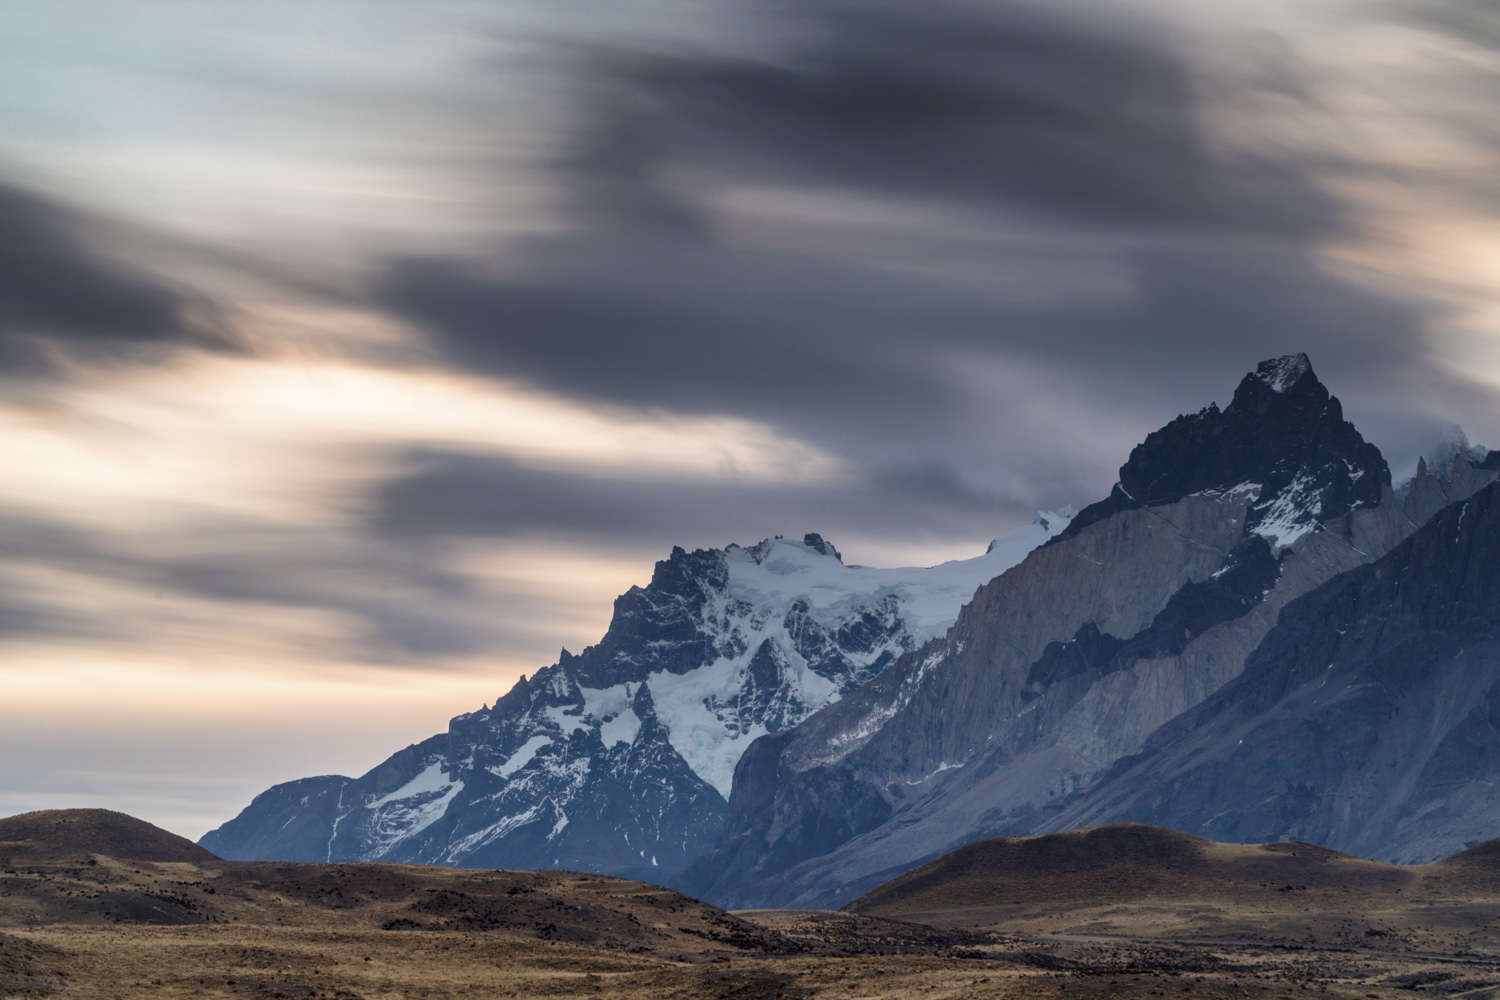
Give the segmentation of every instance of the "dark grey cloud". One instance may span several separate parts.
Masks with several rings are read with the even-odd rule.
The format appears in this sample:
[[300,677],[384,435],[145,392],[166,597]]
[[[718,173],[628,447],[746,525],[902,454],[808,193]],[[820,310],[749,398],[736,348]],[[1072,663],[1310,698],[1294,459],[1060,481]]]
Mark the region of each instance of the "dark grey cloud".
[[1309,351],[1324,372],[1347,378],[1382,369],[1424,366],[1423,313],[1410,302],[1373,293],[1329,275],[1307,247],[1275,243],[1195,240],[1122,251],[1137,286],[1127,297],[1034,304],[1009,302],[915,277],[865,270],[825,259],[724,249],[704,253],[689,247],[641,247],[612,256],[596,243],[572,245],[563,262],[524,278],[484,278],[447,263],[413,263],[392,270],[387,291],[432,332],[452,362],[463,369],[525,379],[577,398],[684,412],[739,414],[776,424],[846,454],[910,464],[914,448],[953,464],[966,455],[980,464],[995,461],[989,429],[1014,424],[1022,411],[1066,407],[1067,401],[1025,393],[985,395],[955,383],[955,356],[1055,365],[1101,383],[1134,384],[1141,399],[1163,394],[1184,409],[1200,406],[1264,357],[1292,351]]
[[1129,256],[1139,292],[1128,301],[1090,309],[1033,313],[1024,335],[1033,351],[1050,344],[1065,348],[1076,365],[1107,365],[1114,370],[1139,375],[1141,363],[1156,366],[1159,379],[1186,379],[1196,392],[1235,385],[1239,375],[1264,358],[1303,351],[1319,363],[1318,371],[1347,379],[1402,365],[1421,367],[1425,348],[1421,332],[1426,315],[1409,299],[1375,293],[1331,276],[1306,247],[1227,241],[1163,246],[1133,251]]
[[[555,55],[580,106],[548,175],[561,185],[562,231],[492,257],[394,260],[375,287],[376,300],[424,330],[451,365],[532,383],[577,398],[680,412],[738,414],[773,423],[870,467],[994,465],[1008,453],[988,430],[1015,423],[1019,413],[1065,404],[1023,391],[996,396],[954,374],[971,361],[1055,366],[1097,386],[1137,383],[1141,395],[1193,409],[1265,355],[1307,349],[1328,373],[1423,365],[1419,309],[1332,275],[1315,260],[1320,240],[1351,235],[1357,223],[1313,179],[1313,164],[1225,159],[1211,150],[1179,40],[1167,27],[1084,5],[816,3],[733,8],[775,41],[730,50],[561,44]],[[810,246],[786,219],[764,221],[785,240],[729,240],[714,192],[742,185],[864,199],[863,205],[944,206],[1008,249],[930,255],[917,269],[883,267],[865,245]],[[1095,295],[1065,290],[1100,259],[1111,261],[1129,287]],[[899,256],[909,235],[889,226],[853,240]],[[1295,101],[1298,75],[1289,68],[1267,84]],[[923,232],[920,246],[942,243],[943,233]],[[1093,487],[1097,469],[1073,480]],[[1026,278],[998,281],[1019,266]]]
[[215,306],[205,298],[118,264],[90,246],[90,219],[28,191],[0,182],[0,360],[13,367],[44,365],[49,347],[71,349],[96,359],[156,345],[229,346],[229,339],[215,319]]
[[1010,512],[1018,507],[1015,498],[1005,498],[997,493],[979,488],[963,479],[953,467],[940,464],[928,463],[878,469],[872,476],[869,486],[886,494],[921,503],[926,507],[959,511],[974,511],[993,520],[998,512]]
[[446,537],[560,537],[649,546],[664,554],[672,545],[721,546],[733,542],[749,545],[773,534],[793,535],[813,531],[832,535],[834,527],[875,536],[894,523],[906,525],[906,537],[912,540],[960,535],[983,539],[1033,513],[1023,502],[977,489],[952,468],[937,466],[878,470],[850,481],[811,484],[621,476],[587,471],[534,468],[504,457],[448,451],[418,451],[409,456],[408,470],[385,484],[369,499],[368,522],[374,535],[419,546]]
[[1103,8],[1016,3],[984,5],[820,2],[756,6],[754,16],[779,18],[797,39],[763,55],[584,48],[567,51],[569,75],[593,103],[568,155],[556,166],[571,172],[584,203],[629,223],[690,229],[691,209],[671,188],[666,170],[685,165],[748,179],[843,187],[1074,219],[1090,226],[1313,234],[1341,224],[1341,208],[1287,164],[1222,160],[1210,154],[1198,125],[1192,84],[1167,24],[1106,13]]
[[1488,0],[1422,0],[1403,4],[1398,7],[1398,17],[1432,30],[1458,38],[1469,44],[1500,50],[1500,8]]
[[698,412],[743,412],[747,404],[788,414],[851,404],[863,410],[880,400],[902,399],[908,409],[951,419],[942,386],[923,370],[901,364],[930,332],[941,341],[983,341],[995,319],[989,304],[932,284],[789,255],[658,243],[648,246],[576,241],[541,253],[550,263],[537,273],[517,279],[476,277],[450,262],[410,262],[391,269],[385,290],[388,300],[435,332],[451,357],[466,369],[521,376],[584,397]]
[[[170,642],[173,627],[197,629],[204,601],[299,612],[321,610],[347,616],[360,649],[353,652],[375,663],[411,664],[434,655],[471,655],[506,646],[522,630],[528,615],[543,617],[555,608],[547,599],[521,589],[501,595],[512,617],[498,621],[494,613],[495,593],[451,566],[441,544],[417,548],[359,536],[341,537],[324,531],[225,524],[213,543],[190,555],[50,520],[39,514],[0,509],[0,634],[79,637],[125,642],[141,640],[148,629],[151,641]],[[59,604],[32,590],[28,567],[67,571],[115,589],[122,586],[153,595],[162,612],[160,620],[144,623],[134,615],[102,614],[77,603]],[[185,598],[194,604],[179,615],[175,606]]]

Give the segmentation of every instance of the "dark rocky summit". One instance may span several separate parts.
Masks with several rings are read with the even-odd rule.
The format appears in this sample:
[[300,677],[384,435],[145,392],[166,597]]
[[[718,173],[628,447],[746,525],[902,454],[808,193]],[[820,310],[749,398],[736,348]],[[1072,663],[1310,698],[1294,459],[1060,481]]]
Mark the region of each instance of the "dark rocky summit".
[[1305,353],[1266,361],[1242,379],[1229,406],[1221,412],[1214,403],[1195,414],[1179,416],[1133,449],[1109,498],[1082,510],[1061,537],[1068,537],[1121,510],[1170,504],[1194,494],[1240,490],[1255,494],[1245,517],[1245,531],[1259,531],[1274,542],[1359,507],[1378,505],[1391,476],[1380,451],[1343,418],[1341,406],[1316,377]]

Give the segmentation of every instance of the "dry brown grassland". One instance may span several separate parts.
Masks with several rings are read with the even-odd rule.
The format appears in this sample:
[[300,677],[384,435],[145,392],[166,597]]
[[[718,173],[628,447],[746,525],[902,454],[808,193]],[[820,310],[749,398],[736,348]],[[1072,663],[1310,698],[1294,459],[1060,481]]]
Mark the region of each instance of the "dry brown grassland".
[[[728,913],[663,888],[619,879],[562,872],[496,872],[395,865],[305,865],[217,861],[127,861],[84,851],[57,854],[0,838],[0,995],[66,998],[331,998],[357,1000],[539,997],[738,998],[745,1000],[986,997],[1346,998],[1500,997],[1500,898],[1452,873],[1417,890],[1373,892],[1368,887],[1290,888],[1186,879],[1131,900],[1068,898],[1079,879],[1063,869],[1017,901],[971,873],[946,888],[930,880],[884,898],[886,907],[902,913],[795,911]],[[938,891],[957,905],[921,913]]]

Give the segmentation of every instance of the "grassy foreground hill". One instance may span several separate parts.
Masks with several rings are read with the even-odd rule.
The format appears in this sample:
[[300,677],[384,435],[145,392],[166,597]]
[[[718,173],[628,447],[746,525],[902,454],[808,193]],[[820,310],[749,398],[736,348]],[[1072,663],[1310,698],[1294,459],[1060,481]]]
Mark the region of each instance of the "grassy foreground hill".
[[[1223,844],[1171,830],[1139,824],[1112,824],[1064,833],[988,840],[968,845],[890,881],[848,905],[848,912],[1006,938],[1118,944],[1141,948],[1190,945],[1302,955],[1304,964],[1335,979],[1367,957],[1391,963],[1432,961],[1437,966],[1408,981],[1409,973],[1390,973],[1385,980],[1447,995],[1484,988],[1500,996],[1500,841],[1489,841],[1433,865],[1392,866],[1304,843],[1253,845]],[[1432,988],[1441,983],[1469,985],[1465,991]]]
[[0,854],[21,861],[42,861],[69,855],[99,854],[117,858],[156,862],[197,862],[217,860],[214,855],[191,841],[124,813],[100,809],[70,809],[32,812],[0,819]]
[[1401,866],[1366,860],[1314,845],[1296,842],[1256,845],[1225,844],[1158,827],[1123,822],[1052,835],[992,839],[968,845],[879,886],[846,907],[850,912],[914,920],[937,925],[994,928],[1015,924],[1031,927],[1055,914],[1074,921],[1085,911],[1102,908],[1116,914],[1133,905],[1160,913],[1181,910],[1209,923],[1209,906],[1228,920],[1254,914],[1256,927],[1287,914],[1356,912],[1371,914],[1438,906],[1455,901],[1500,901],[1500,842],[1490,842],[1431,865]]
[[1377,864],[1306,845],[1227,846],[1154,827],[1125,826],[973,844],[880,887],[841,912],[765,911],[730,913],[656,885],[561,871],[490,871],[380,864],[228,863],[167,832],[119,813],[71,809],[0,819],[0,995],[72,997],[405,998],[575,997],[690,998],[1029,997],[1041,996],[1332,997],[1492,996],[1500,992],[1500,844],[1486,844],[1434,865],[1412,868]]

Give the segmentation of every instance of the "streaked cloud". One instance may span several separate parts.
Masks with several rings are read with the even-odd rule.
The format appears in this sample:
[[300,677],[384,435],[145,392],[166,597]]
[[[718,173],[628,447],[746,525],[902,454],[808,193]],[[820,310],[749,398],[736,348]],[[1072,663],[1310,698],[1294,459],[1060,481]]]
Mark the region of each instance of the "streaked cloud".
[[81,352],[92,360],[115,358],[154,347],[173,346],[226,349],[232,342],[217,317],[215,304],[206,297],[138,270],[91,245],[89,230],[94,219],[15,186],[0,184],[0,362],[10,371],[43,367]]

